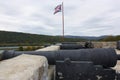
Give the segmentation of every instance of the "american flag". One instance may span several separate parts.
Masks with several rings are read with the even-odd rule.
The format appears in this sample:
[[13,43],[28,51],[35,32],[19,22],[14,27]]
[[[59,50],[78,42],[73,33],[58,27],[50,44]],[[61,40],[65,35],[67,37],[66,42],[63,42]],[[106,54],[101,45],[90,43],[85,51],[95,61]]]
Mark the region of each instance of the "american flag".
[[54,14],[59,13],[57,12],[61,12],[61,4],[57,6],[56,6]]

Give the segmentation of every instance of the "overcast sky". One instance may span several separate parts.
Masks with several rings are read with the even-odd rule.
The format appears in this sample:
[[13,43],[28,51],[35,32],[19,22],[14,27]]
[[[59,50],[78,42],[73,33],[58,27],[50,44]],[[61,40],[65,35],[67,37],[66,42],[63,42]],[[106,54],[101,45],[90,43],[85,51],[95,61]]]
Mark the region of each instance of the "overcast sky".
[[[54,8],[58,5],[62,3],[62,0],[0,0],[0,30],[13,31],[31,33],[37,34],[54,35],[61,35],[62,33],[62,25],[61,12],[60,12],[55,15],[53,15],[54,11]],[[65,35],[87,36],[92,36],[111,35],[120,35],[120,0],[64,0],[65,20]]]

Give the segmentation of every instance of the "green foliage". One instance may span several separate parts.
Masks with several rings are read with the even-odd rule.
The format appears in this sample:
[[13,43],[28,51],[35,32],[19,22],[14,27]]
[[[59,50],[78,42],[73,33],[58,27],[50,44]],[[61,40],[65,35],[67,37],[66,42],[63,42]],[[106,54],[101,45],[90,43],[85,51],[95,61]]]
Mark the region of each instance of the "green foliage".
[[100,40],[101,41],[116,41],[120,40],[120,35],[116,36],[109,36],[105,38]]
[[23,47],[21,45],[18,49],[18,51],[32,51],[43,48],[44,47],[38,46],[27,46]]
[[28,46],[23,50],[28,51],[32,51],[34,49],[30,46]]
[[22,46],[20,46],[18,50],[21,51],[23,51],[24,50]]

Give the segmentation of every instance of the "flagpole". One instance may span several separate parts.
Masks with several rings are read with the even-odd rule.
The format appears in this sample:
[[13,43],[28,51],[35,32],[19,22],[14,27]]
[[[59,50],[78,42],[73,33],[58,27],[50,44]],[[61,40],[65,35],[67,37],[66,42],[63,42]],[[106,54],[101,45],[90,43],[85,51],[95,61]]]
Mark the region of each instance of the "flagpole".
[[62,36],[63,34],[62,38],[63,42],[64,40],[64,5],[62,1],[62,26],[63,30],[62,28]]

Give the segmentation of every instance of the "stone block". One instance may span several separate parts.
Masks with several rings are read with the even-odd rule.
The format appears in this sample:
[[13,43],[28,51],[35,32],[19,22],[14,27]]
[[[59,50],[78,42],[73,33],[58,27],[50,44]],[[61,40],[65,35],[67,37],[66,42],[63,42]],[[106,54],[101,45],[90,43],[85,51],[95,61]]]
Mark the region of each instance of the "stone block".
[[47,60],[46,58],[42,56],[30,55],[23,54],[21,55],[11,59],[1,61],[0,64],[0,80],[47,80],[48,66]]

